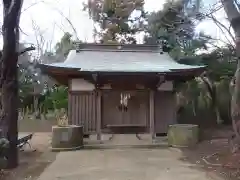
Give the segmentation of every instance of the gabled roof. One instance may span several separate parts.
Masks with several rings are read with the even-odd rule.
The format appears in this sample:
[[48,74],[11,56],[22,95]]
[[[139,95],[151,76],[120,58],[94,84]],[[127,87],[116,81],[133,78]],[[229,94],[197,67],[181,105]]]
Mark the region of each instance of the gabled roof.
[[139,73],[144,72],[144,73],[149,72],[161,73],[170,72],[190,70],[194,70],[204,68],[204,66],[195,66],[180,64],[175,61],[166,53],[161,53],[159,46],[139,45],[113,45],[91,44],[80,44],[78,50],[71,50],[68,56],[64,62],[59,63],[45,64],[41,64],[47,68],[55,68],[74,69],[81,72],[135,72]]

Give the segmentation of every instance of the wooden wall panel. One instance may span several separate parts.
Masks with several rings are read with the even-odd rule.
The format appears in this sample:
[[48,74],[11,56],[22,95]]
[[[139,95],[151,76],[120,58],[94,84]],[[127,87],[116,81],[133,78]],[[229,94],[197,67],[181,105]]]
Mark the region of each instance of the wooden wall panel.
[[77,125],[82,125],[84,128],[84,133],[86,134],[91,133],[95,133],[96,131],[96,94],[93,92],[69,92],[68,112],[68,115],[70,124]]
[[159,91],[155,92],[155,99],[154,106],[155,106],[154,110],[155,122],[154,121],[155,128],[155,132],[158,133],[167,133],[168,126],[177,122],[176,117],[176,102],[175,93],[171,92],[170,92]]

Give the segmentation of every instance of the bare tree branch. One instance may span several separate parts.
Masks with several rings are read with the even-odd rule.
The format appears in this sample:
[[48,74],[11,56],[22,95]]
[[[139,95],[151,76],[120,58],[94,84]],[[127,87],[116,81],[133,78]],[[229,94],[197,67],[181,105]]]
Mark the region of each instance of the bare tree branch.
[[32,47],[28,47],[19,52],[18,51],[18,55],[21,55],[27,52],[32,51],[36,49],[34,46],[30,46]]
[[32,7],[39,4],[44,2],[44,0],[43,0],[41,1],[40,1],[33,3],[27,7],[28,8],[23,9],[21,13],[23,13],[30,9]]
[[[217,19],[215,16],[214,17],[212,13],[209,17],[210,17],[222,32],[226,39],[229,43],[230,44],[232,45],[235,41],[235,37],[234,36],[231,32],[231,30],[230,30],[222,23],[218,20]],[[227,31],[228,34],[231,38],[231,40],[229,40],[226,34]],[[226,32],[224,32],[225,29]]]
[[[78,34],[76,29],[70,19],[63,14],[63,12],[62,12],[58,9],[54,7],[50,7],[55,10],[68,22],[72,29],[78,41],[79,39]],[[47,4],[49,3],[45,2],[43,3]]]
[[[40,28],[33,19],[32,21],[32,24],[34,32],[37,45],[38,57],[38,58],[42,56],[44,52],[44,47],[46,42],[44,38],[43,34],[40,29]],[[37,38],[39,37],[40,39]]]

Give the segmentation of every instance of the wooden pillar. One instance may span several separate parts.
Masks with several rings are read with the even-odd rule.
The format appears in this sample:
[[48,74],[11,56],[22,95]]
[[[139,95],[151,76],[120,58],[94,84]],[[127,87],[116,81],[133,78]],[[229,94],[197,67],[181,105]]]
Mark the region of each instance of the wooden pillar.
[[67,111],[68,119],[68,124],[71,125],[72,125],[73,120],[72,117],[73,117],[72,110],[72,100],[70,92],[68,92],[68,113]]
[[72,108],[72,97],[71,93],[72,89],[72,80],[68,80],[68,110],[67,108],[68,112],[67,110],[68,120],[68,124],[71,125],[72,125],[73,121],[73,118],[72,120],[73,116],[72,112],[73,114],[72,110],[73,106]]
[[96,116],[97,122],[97,140],[101,140],[101,120],[102,122],[101,115],[101,97],[102,93],[101,95],[101,90],[97,90],[97,118]]
[[154,91],[152,90],[150,91],[149,100],[149,112],[150,128],[150,132],[152,139],[153,140],[154,140],[156,135],[155,132],[155,124],[154,109],[155,108],[154,105],[155,107],[154,102]]

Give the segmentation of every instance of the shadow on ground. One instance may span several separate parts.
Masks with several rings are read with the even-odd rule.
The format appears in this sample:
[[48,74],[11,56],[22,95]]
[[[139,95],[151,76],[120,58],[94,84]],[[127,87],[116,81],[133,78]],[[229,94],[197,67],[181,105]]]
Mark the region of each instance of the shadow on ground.
[[16,169],[9,171],[11,170],[4,170],[1,178],[0,179],[3,180],[36,180],[45,169],[46,168],[55,160],[57,153],[49,152],[41,152],[35,151],[35,152],[28,150],[30,151],[20,152],[19,153],[19,165]]
[[53,162],[55,161],[57,153],[55,152],[51,152],[49,146],[50,148],[50,145],[51,133],[34,133],[33,137],[30,143],[31,143],[32,148],[26,146],[23,151],[19,151],[19,165],[16,169],[12,170],[5,170],[0,177],[1,180],[36,180],[39,176],[45,169],[47,167]]

